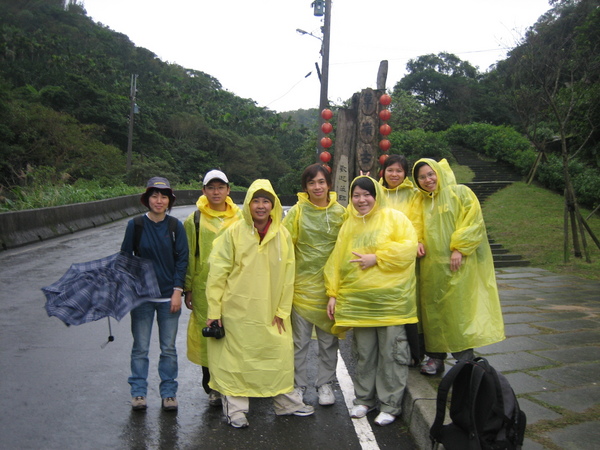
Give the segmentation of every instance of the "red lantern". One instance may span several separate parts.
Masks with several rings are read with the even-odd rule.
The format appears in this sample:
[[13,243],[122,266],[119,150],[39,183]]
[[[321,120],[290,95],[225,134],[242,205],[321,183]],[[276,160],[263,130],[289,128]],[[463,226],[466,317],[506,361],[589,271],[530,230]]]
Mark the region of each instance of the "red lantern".
[[320,142],[322,147],[324,148],[328,148],[332,146],[332,142],[331,138],[327,137],[323,137]]
[[329,109],[323,109],[321,113],[321,117],[325,120],[330,120],[333,116],[333,112]]
[[391,148],[391,142],[387,139],[382,139],[379,143],[379,147],[382,151],[386,152],[387,151]]
[[387,109],[382,109],[379,113],[379,117],[382,121],[386,121],[390,119],[391,117],[391,112]]
[[379,157],[379,161],[380,165],[382,165],[384,164],[386,160],[389,156],[388,154],[383,154]]
[[386,124],[382,124],[379,129],[380,133],[381,134],[385,136],[389,135],[391,133],[391,129],[390,125]]
[[325,163],[329,162],[331,159],[331,155],[328,151],[324,151],[320,153],[319,157],[322,162]]
[[331,123],[327,122],[326,122],[321,125],[321,129],[323,133],[327,134],[332,132],[333,130],[333,126]]
[[379,99],[380,104],[384,106],[390,105],[392,100],[391,96],[387,94],[383,94]]
[[380,170],[379,173],[379,178],[382,178],[384,173],[383,170]]
[[332,172],[332,168],[328,165],[326,164],[322,164],[322,166],[326,168],[330,174]]

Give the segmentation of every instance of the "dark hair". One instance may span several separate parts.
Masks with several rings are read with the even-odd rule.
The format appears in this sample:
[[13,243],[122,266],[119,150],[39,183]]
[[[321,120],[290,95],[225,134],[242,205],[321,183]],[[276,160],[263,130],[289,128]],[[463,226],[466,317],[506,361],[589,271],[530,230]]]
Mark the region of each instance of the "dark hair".
[[321,164],[315,163],[316,164],[309,165],[304,171],[301,177],[301,181],[302,189],[306,191],[308,182],[315,178],[319,173],[322,173],[326,181],[328,188],[331,189],[332,185],[331,175],[328,169]]
[[376,189],[372,178],[368,177],[359,177],[353,181],[350,191],[351,197],[356,186],[367,191],[376,199]]
[[149,198],[156,192],[161,193],[159,194],[166,195],[169,199],[169,205],[166,211],[170,212],[175,202],[175,197],[171,189],[155,188],[148,188],[146,192],[142,196],[142,203],[149,209]]
[[405,156],[401,155],[397,155],[393,154],[388,157],[385,161],[382,167],[382,173],[383,183],[384,187],[389,188],[386,178],[385,180],[385,169],[394,164],[399,164],[402,168],[404,170],[405,176],[408,176],[408,162]]
[[431,167],[429,163],[424,161],[419,161],[413,168],[413,177],[415,182],[419,188],[423,189],[419,182],[418,177],[418,173],[421,167],[425,166],[429,166]]

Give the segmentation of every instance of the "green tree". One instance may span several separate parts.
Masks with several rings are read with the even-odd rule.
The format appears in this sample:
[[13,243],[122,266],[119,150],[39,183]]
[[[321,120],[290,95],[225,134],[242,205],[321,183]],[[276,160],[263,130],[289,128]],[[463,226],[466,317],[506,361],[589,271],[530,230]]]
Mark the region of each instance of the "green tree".
[[405,91],[415,97],[419,103],[425,107],[431,120],[430,128],[434,130],[443,130],[455,123],[467,123],[473,120],[475,115],[474,107],[478,94],[478,82],[480,75],[477,70],[470,63],[463,61],[455,55],[443,52],[436,55],[432,54],[424,55],[408,62],[407,67],[408,74],[401,79],[394,87],[394,94],[398,97],[401,90]]

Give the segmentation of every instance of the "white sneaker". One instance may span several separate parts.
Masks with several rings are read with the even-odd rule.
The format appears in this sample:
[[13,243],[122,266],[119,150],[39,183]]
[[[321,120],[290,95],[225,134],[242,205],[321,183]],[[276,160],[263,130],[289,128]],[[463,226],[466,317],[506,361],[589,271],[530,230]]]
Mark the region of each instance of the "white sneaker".
[[375,407],[369,407],[365,405],[355,405],[352,409],[350,413],[351,418],[362,418],[366,416],[368,412],[372,411]]
[[333,405],[335,402],[335,397],[332,387],[331,382],[326,384],[322,385],[317,389],[318,393],[318,400],[320,405],[324,406]]
[[227,417],[227,420],[230,425],[235,428],[246,428],[250,425],[247,419],[245,414],[242,412],[234,414],[232,417]]
[[384,412],[380,412],[378,416],[376,417],[375,422],[377,425],[382,426],[388,425],[394,422],[396,418],[397,417],[389,413]]
[[304,394],[306,390],[306,386],[298,386],[294,388],[295,393],[299,396],[300,399],[303,403],[304,395]]

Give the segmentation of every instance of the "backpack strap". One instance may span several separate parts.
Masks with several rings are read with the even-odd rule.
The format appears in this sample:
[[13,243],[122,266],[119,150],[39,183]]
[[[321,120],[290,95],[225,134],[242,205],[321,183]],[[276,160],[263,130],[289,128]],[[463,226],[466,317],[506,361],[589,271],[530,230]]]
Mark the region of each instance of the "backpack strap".
[[469,436],[469,443],[478,449],[481,448],[479,434],[476,426],[475,407],[475,402],[484,376],[487,370],[476,362],[471,362],[472,367],[473,366],[470,379],[469,390],[468,405],[470,418],[469,425],[470,423]]
[[142,233],[144,225],[143,215],[139,215],[141,216],[137,216],[133,219],[134,221],[134,230],[133,247],[133,251],[134,255],[139,256],[139,247]]
[[177,259],[176,242],[178,223],[178,219],[172,216],[168,216],[168,220],[169,220],[168,224],[169,234],[171,238],[172,244],[173,257],[174,261]]
[[499,379],[497,371],[493,368],[485,358],[481,357],[474,358],[474,361],[477,365],[483,368],[486,372],[490,374],[495,386],[496,400],[492,408],[493,410],[498,416],[502,417],[505,423],[512,421],[512,419],[506,416],[504,405],[504,401],[502,393],[502,386]]
[[[144,215],[134,217],[134,230],[133,249],[134,255],[139,256],[139,247],[141,239],[142,232],[144,227]],[[177,255],[176,248],[176,240],[178,224],[178,219],[172,216],[168,216],[168,225],[169,235],[171,239],[172,245],[173,256],[175,261]]]
[[194,221],[196,233],[196,246],[195,257],[198,258],[200,254],[200,219],[201,215],[199,210],[197,208],[194,214]]
[[438,387],[436,406],[436,416],[433,424],[430,429],[430,438],[432,442],[432,446],[437,442],[441,434],[447,405],[447,399],[449,391],[459,373],[468,362],[466,361],[458,361],[442,379]]

